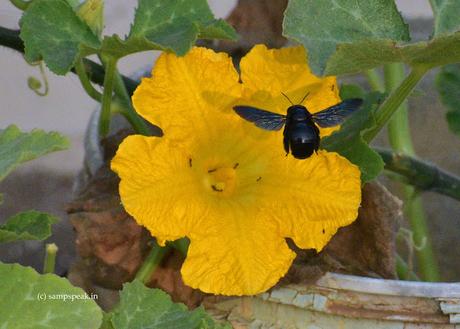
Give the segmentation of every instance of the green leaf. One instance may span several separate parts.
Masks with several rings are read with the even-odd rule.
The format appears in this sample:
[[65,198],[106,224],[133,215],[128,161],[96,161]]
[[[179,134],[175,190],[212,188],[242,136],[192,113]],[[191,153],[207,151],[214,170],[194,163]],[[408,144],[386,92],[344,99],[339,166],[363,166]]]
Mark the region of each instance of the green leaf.
[[430,0],[434,13],[435,22],[434,23],[434,32],[435,36],[445,33],[460,31],[460,1],[456,0]]
[[4,129],[0,129],[0,181],[20,164],[31,160],[51,152],[66,149],[69,145],[67,138],[56,132],[51,132],[47,133],[42,130],[33,130],[29,133],[22,133],[14,124]]
[[116,35],[104,39],[102,47],[103,51],[118,58],[136,52],[148,50],[162,50],[175,52],[179,55],[184,55],[194,44],[198,37],[203,38],[235,39],[237,36],[233,28],[224,21],[215,19],[208,5],[206,0],[140,0],[136,13],[134,22],[127,40],[122,40]]
[[15,215],[7,220],[5,224],[0,226],[0,243],[12,242],[22,240],[44,240],[51,235],[51,225],[59,220],[55,217],[48,214],[32,210],[32,211],[23,212]]
[[320,1],[314,0],[291,0],[288,5],[283,24],[283,31],[285,36],[303,44],[308,51],[309,63],[314,73],[321,76],[324,72],[328,59],[335,51],[338,45],[365,40],[378,40],[387,39],[395,41],[409,41],[409,30],[392,0],[324,0]]
[[343,100],[351,98],[359,98],[364,99],[365,97],[365,93],[361,86],[354,84],[344,84],[340,86],[340,98]]
[[449,65],[442,68],[437,77],[436,84],[442,102],[447,109],[446,118],[452,132],[460,136],[460,64],[452,64],[454,65]]
[[200,31],[199,38],[204,39],[220,39],[235,40],[239,37],[232,26],[228,24],[225,20],[220,19],[214,20],[209,23],[203,24],[200,27]]
[[351,162],[359,167],[361,172],[361,179],[363,183],[374,179],[383,169],[384,163],[379,154],[369,147],[369,145],[363,140],[362,135],[366,130],[375,126],[374,112],[375,112],[377,105],[380,101],[382,94],[375,92],[369,94],[365,99],[364,103],[361,109],[357,110],[352,116],[345,121],[340,130],[325,138],[321,142],[321,148],[338,153],[345,157]]
[[[31,328],[35,329],[68,328],[94,329],[99,328],[102,318],[102,311],[92,299],[84,299],[87,295],[82,289],[72,286],[69,281],[52,274],[41,275],[31,268],[21,266],[17,264],[0,264],[0,316],[2,328],[15,329]],[[64,297],[70,298],[64,301]],[[70,300],[73,296],[74,300]]]
[[120,302],[116,309],[112,312],[112,322],[114,329],[203,329],[232,328],[226,326],[216,325],[201,307],[189,312],[187,308],[184,304],[173,303],[168,295],[161,290],[146,288],[140,281],[136,280],[132,282],[124,284],[123,289],[120,295]]
[[329,59],[325,72],[326,75],[338,75],[355,73],[374,68],[386,63],[402,62],[412,66],[419,66],[434,67],[452,63],[460,62],[460,31],[450,35],[443,35],[429,41],[403,45],[397,45],[394,41],[388,40],[367,40],[354,42],[353,44],[343,44],[338,46],[337,50]]
[[20,37],[24,41],[25,49],[25,57],[30,62],[36,62],[42,58],[53,73],[62,75],[68,72],[73,66],[80,53],[86,55],[92,52],[90,49],[94,50],[100,47],[100,42],[97,37],[91,30],[77,15],[69,3],[64,0],[34,0],[24,13],[20,21],[21,30]]

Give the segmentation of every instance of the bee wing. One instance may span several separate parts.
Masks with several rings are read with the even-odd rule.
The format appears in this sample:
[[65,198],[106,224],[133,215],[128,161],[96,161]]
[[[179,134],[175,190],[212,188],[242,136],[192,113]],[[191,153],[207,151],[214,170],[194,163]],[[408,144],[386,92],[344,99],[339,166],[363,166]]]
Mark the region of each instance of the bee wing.
[[347,99],[342,102],[328,108],[319,112],[312,114],[312,117],[315,123],[324,128],[328,127],[332,127],[341,124],[345,119],[349,115],[354,111],[358,109],[362,104],[364,100],[357,98],[352,99]]
[[259,109],[249,106],[235,106],[233,108],[236,113],[243,118],[248,121],[254,123],[258,127],[267,130],[273,130],[271,131],[279,130],[283,127],[286,121],[286,116],[279,114]]

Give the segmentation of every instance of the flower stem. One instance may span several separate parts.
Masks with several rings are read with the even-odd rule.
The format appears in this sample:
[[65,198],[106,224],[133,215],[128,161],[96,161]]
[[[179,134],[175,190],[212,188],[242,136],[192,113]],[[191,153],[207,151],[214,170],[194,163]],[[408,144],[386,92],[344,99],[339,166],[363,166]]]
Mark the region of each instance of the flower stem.
[[16,0],[10,0],[11,4],[12,4],[17,8],[23,11],[25,11],[28,7],[32,1]]
[[103,101],[102,100],[102,94],[94,88],[88,76],[87,71],[84,64],[82,59],[78,59],[75,65],[75,70],[84,89],[89,96],[93,99],[99,102]]
[[44,262],[43,273],[54,273],[55,270],[56,256],[58,249],[58,247],[53,243],[49,244],[46,244],[45,248],[46,252]]
[[376,126],[366,131],[363,135],[364,140],[368,143],[373,140],[376,136],[389,120],[399,107],[402,102],[406,99],[420,80],[428,70],[428,67],[420,65],[421,66],[414,66],[411,72],[389,96],[380,107],[376,114],[375,121],[376,119]]
[[[414,68],[407,78],[404,80],[404,65],[400,63],[386,64],[384,68],[385,76],[385,87],[388,92],[392,92],[390,100],[395,94],[405,98],[397,98],[398,102],[390,102],[390,105],[396,106],[396,110],[385,112],[380,118],[380,122],[388,120],[391,117],[388,127],[389,137],[390,144],[395,151],[412,156],[416,154],[415,153],[410,133],[408,114],[408,107],[406,98],[426,71],[426,69],[420,69]],[[440,277],[431,243],[426,219],[421,199],[414,187],[407,185],[403,185],[402,188],[405,214],[410,223],[414,238],[414,243],[420,246],[424,240],[425,242],[424,246],[416,251],[419,267],[422,274],[422,278],[427,281],[439,281]],[[386,108],[386,101],[382,106],[379,112],[383,112]]]
[[130,123],[133,128],[137,133],[147,136],[151,135],[151,134],[145,122],[135,111],[133,107],[131,102],[131,98],[129,94],[122,78],[122,77],[117,70],[115,73],[115,85],[114,90],[117,95],[122,101],[124,105],[122,113],[125,117]]
[[187,238],[182,238],[171,242],[171,246],[180,252],[185,258],[187,255],[187,254],[190,242]]
[[170,250],[170,246],[161,247],[155,242],[148,255],[145,259],[137,273],[135,278],[141,281],[146,285],[149,281],[152,274],[160,263],[166,253]]
[[104,87],[102,99],[102,108],[99,123],[99,132],[100,138],[106,137],[109,131],[110,127],[110,121],[111,113],[110,109],[112,101],[112,97],[114,82],[116,68],[117,58],[108,57],[104,62],[105,68]]

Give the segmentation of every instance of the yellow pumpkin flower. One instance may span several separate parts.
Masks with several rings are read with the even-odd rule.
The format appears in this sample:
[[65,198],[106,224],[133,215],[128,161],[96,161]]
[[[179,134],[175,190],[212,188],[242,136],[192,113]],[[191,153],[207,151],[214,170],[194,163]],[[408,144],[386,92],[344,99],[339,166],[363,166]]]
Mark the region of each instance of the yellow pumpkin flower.
[[241,61],[241,79],[227,55],[203,48],[193,48],[184,58],[165,53],[160,56],[152,72],[152,78],[144,78],[133,96],[134,107],[140,115],[163,129],[164,137],[129,136],[121,144],[112,162],[112,168],[121,178],[119,191],[125,209],[141,225],[145,226],[161,244],[187,236],[190,240],[188,254],[181,271],[185,283],[204,292],[227,295],[250,295],[265,291],[277,283],[286,273],[296,255],[287,245],[286,238],[290,238],[301,248],[322,249],[339,227],[347,225],[356,219],[361,197],[359,169],[337,153],[320,151],[304,161],[285,155],[282,145],[282,133],[262,130],[240,118],[231,108],[236,105],[252,105],[284,114],[289,104],[280,92],[286,93],[293,101],[298,101],[305,93],[310,92],[305,104],[313,113],[339,102],[335,78],[319,79],[309,72],[303,47],[270,50],[258,45]]

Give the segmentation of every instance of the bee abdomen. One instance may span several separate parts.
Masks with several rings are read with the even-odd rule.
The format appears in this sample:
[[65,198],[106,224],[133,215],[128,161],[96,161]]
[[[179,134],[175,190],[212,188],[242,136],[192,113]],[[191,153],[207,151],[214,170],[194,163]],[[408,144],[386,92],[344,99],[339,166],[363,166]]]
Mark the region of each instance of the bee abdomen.
[[307,123],[299,123],[290,128],[289,141],[290,150],[292,154],[295,158],[301,159],[305,159],[309,157],[318,149],[319,145],[319,133],[318,128]]

